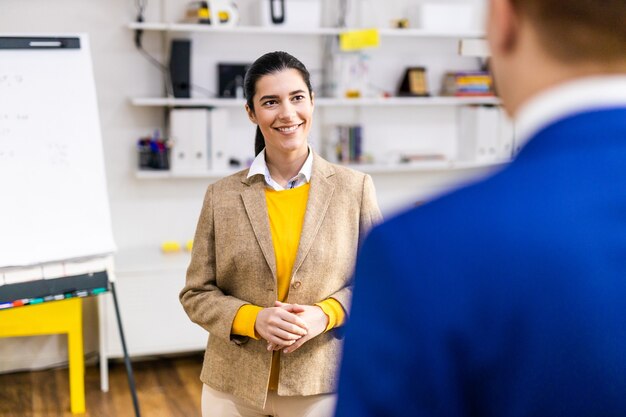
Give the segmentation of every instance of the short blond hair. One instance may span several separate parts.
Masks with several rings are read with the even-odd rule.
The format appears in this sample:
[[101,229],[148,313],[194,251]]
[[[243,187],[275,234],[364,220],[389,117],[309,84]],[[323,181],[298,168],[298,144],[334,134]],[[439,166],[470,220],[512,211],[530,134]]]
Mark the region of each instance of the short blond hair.
[[511,0],[513,6],[518,13],[529,18],[536,29],[547,52],[560,60],[569,62],[593,60],[598,61],[611,61],[626,60],[626,0]]

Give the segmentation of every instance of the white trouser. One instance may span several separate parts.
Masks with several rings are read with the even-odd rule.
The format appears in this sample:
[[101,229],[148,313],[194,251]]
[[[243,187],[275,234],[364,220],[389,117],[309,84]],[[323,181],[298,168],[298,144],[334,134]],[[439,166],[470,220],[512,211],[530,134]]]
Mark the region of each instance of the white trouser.
[[333,417],[337,397],[336,394],[324,394],[308,396],[280,396],[274,391],[269,391],[267,400],[264,408],[253,407],[243,403],[243,401],[233,395],[221,392],[203,384],[202,399],[202,417],[265,417],[269,416],[278,417]]

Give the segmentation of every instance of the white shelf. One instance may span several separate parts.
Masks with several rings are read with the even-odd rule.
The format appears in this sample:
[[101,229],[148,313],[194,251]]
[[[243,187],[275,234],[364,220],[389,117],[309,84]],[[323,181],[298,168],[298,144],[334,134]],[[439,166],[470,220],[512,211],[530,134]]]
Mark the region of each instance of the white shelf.
[[153,98],[135,98],[131,99],[131,103],[135,106],[146,107],[239,107],[243,108],[245,104],[245,99],[205,98],[177,98],[155,97]]
[[442,161],[420,162],[393,165],[377,164],[351,164],[346,166],[356,170],[370,174],[388,174],[408,172],[422,172],[445,171],[456,170],[477,169],[508,164],[510,160],[499,160],[501,161],[479,162],[453,161]]
[[173,179],[194,179],[217,178],[224,178],[244,168],[240,168],[238,169],[223,171],[210,171],[204,172],[184,173],[186,174],[172,172],[163,170],[140,170],[135,172],[135,178],[142,180],[150,180]]
[[[395,165],[387,164],[351,164],[346,166],[356,170],[370,174],[387,174],[413,172],[423,172],[444,171],[457,170],[478,169],[508,164],[510,160],[499,160],[501,161],[480,162],[440,161],[400,164]],[[192,173],[186,174],[180,173],[176,174],[169,171],[136,171],[136,178],[144,180],[173,179],[210,179],[226,177],[240,170],[240,169],[229,171],[208,171],[204,173]]]
[[500,100],[496,97],[436,97],[401,97],[379,98],[344,99],[324,98],[315,99],[315,104],[319,106],[326,107],[366,106],[457,106],[477,104],[485,104],[496,105],[500,104]]
[[[350,99],[320,98],[315,100],[316,106],[323,107],[375,106],[456,106],[484,104],[489,105],[500,105],[500,100],[496,97],[393,97],[389,98],[372,98]],[[134,106],[147,107],[236,107],[243,108],[246,100],[240,99],[200,98],[160,98],[133,98],[131,101]]]
[[419,29],[392,29],[383,28],[378,30],[381,37],[406,37],[429,38],[442,38],[465,39],[485,38],[485,32],[476,30],[477,31],[438,31]]
[[135,174],[135,178],[144,180],[145,179],[153,180],[158,179],[201,179],[220,178],[225,177],[237,172],[237,170],[221,171],[209,171],[202,173],[175,173],[165,170],[138,170]]
[[[145,23],[132,22],[127,26],[131,29],[137,29],[157,31],[180,32],[196,32],[219,33],[244,34],[267,35],[338,35],[344,32],[363,29],[364,28],[333,28],[329,27],[311,28],[291,28],[256,26],[214,26],[206,24],[171,23],[161,22],[143,22]],[[383,37],[409,37],[432,38],[482,38],[486,35],[481,31],[461,31],[457,32],[425,30],[421,29],[401,29],[379,28],[379,35]]]

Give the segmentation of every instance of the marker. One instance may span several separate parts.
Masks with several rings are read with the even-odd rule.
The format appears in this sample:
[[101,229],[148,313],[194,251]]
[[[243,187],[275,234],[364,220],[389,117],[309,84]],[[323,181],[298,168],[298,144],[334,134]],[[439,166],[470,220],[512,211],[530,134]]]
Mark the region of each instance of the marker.
[[53,299],[57,301],[59,300],[63,300],[64,299],[64,295],[62,294],[58,294],[53,296]]
[[102,293],[107,292],[107,288],[96,288],[92,290],[92,295],[97,295]]
[[5,309],[13,307],[13,303],[6,302],[4,303],[0,303],[0,310],[3,309]]
[[21,306],[28,305],[28,299],[19,299],[21,300],[17,300],[12,303],[13,307],[17,307]]
[[45,302],[52,301],[54,300],[54,296],[50,295],[46,296],[45,295],[44,300]]
[[44,302],[44,299],[42,298],[33,298],[29,300],[31,305],[35,304],[39,304]]
[[77,297],[87,297],[89,295],[88,291],[84,290],[77,290],[79,291],[75,291],[74,295]]

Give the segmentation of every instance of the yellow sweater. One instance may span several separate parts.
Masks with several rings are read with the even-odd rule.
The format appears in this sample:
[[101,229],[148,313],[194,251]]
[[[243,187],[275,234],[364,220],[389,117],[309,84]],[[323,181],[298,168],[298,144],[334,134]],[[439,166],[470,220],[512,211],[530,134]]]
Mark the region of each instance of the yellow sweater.
[[[293,267],[297,253],[307,203],[310,183],[296,188],[280,191],[266,189],[266,198],[273,244],[276,259],[278,300],[282,302],[286,300],[291,280]],[[263,307],[247,304],[240,308],[233,322],[231,333],[261,339],[254,329],[257,314]],[[339,302],[331,298],[316,303],[325,313],[329,318],[326,331],[343,324],[345,317],[345,313]],[[274,352],[269,388],[276,389],[278,384],[279,358],[279,352]]]

